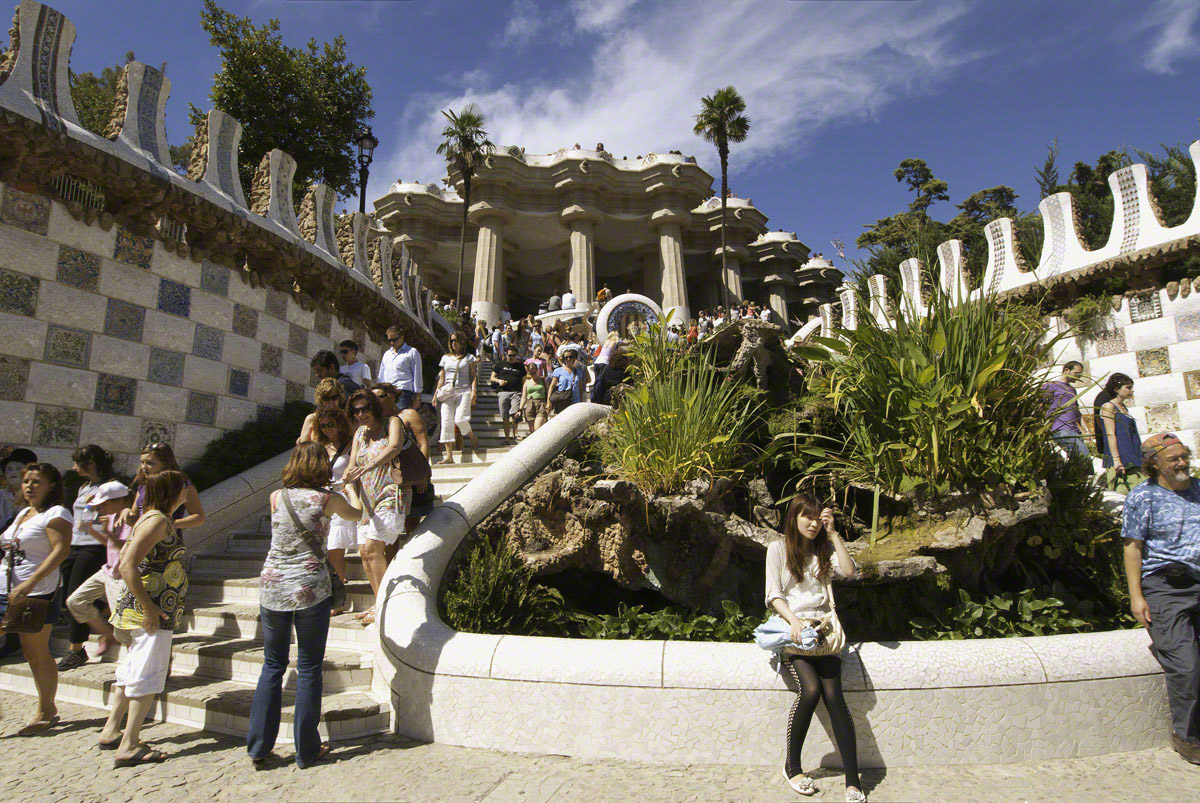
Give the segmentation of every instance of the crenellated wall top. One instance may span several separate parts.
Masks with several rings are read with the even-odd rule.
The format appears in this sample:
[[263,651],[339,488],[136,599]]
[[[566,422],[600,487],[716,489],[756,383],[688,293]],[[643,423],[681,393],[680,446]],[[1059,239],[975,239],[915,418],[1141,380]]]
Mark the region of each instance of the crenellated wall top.
[[208,259],[247,273],[247,280],[289,292],[306,308],[320,307],[380,335],[391,324],[404,327],[408,340],[432,357],[442,350],[428,322],[428,312],[416,314],[366,276],[367,237],[354,237],[354,255],[345,263],[337,245],[333,213],[334,191],[318,184],[310,187],[298,216],[290,196],[296,161],[281,151],[274,151],[260,163],[249,204],[239,176],[238,145],[243,130],[239,121],[219,110],[210,111],[198,129],[187,177],[173,170],[167,147],[164,115],[171,82],[161,71],[135,61],[124,69],[121,97],[109,138],[98,136],[80,125],[67,78],[76,28],[63,14],[34,0],[23,0],[17,8],[9,51],[4,56],[0,87],[0,179],[45,190],[53,180],[66,174],[92,183],[104,190],[104,209],[91,209],[68,201],[68,210],[106,228],[116,221],[138,234],[155,234],[165,217],[185,226],[185,240],[171,246],[197,262]]

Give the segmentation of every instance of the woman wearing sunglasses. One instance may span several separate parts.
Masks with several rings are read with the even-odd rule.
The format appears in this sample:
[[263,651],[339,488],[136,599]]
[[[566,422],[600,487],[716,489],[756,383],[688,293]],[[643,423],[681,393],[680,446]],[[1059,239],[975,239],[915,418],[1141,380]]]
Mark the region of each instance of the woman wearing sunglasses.
[[475,356],[467,352],[461,333],[455,333],[449,337],[449,353],[441,357],[440,368],[434,391],[434,399],[438,404],[441,416],[439,438],[443,451],[443,463],[454,463],[455,426],[465,435],[470,437],[473,450],[479,450],[479,441],[470,424],[471,411],[476,402],[477,367]]

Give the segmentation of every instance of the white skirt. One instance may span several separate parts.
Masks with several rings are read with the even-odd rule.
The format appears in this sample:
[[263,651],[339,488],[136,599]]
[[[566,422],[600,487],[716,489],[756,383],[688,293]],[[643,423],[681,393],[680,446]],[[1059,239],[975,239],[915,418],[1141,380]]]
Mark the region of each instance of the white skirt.
[[330,550],[337,549],[350,550],[354,549],[357,543],[357,536],[358,522],[334,515],[331,516],[326,548]]

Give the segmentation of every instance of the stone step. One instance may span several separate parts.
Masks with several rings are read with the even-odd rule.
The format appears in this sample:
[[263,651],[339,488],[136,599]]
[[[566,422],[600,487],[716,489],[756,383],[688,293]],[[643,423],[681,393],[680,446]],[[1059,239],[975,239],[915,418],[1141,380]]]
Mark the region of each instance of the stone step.
[[[249,604],[196,602],[189,599],[188,609],[184,617],[184,632],[221,639],[260,639],[262,634],[258,606]],[[327,649],[333,649],[366,653],[373,649],[376,631],[365,627],[355,620],[351,612],[337,616],[331,617]]]
[[[253,684],[257,683],[264,661],[262,641],[258,638],[238,639],[215,637],[211,635],[180,633],[172,641],[171,675],[194,675],[221,680],[232,680]],[[322,672],[324,690],[328,692],[366,691],[370,689],[372,675],[371,656],[367,653],[331,649],[327,646]],[[289,666],[284,678],[284,688],[294,690],[296,686],[297,668],[297,652],[293,635]]]
[[[270,534],[256,534],[255,539],[247,538],[242,542],[246,550],[222,554],[218,553],[197,555],[193,561],[191,571],[209,575],[218,574],[228,577],[257,577],[261,571],[264,559],[270,544]],[[359,554],[347,554],[345,557],[347,577],[352,580],[367,580]],[[261,547],[257,552],[249,552],[251,546]]]
[[[150,715],[154,719],[209,731],[244,737],[248,729],[248,717],[255,686],[251,683],[173,672],[167,680],[164,693],[158,696]],[[322,715],[320,731],[324,739],[333,741],[358,738],[387,731],[390,725],[390,714],[387,706],[363,691],[331,692],[327,690],[322,699]],[[74,670],[59,674],[57,699],[105,710],[110,706],[114,667],[113,663],[90,663]],[[0,688],[36,697],[36,689],[27,663],[19,655],[0,660]],[[291,688],[284,688],[279,743],[291,743],[294,708],[294,694]]]
[[[252,577],[226,577],[219,574],[211,574],[200,572],[192,572],[189,577],[189,601],[211,603],[216,602],[246,605],[257,605],[259,601],[259,580],[257,573]],[[351,581],[346,584],[348,600],[352,602],[356,610],[366,610],[374,604],[374,596],[367,581]]]

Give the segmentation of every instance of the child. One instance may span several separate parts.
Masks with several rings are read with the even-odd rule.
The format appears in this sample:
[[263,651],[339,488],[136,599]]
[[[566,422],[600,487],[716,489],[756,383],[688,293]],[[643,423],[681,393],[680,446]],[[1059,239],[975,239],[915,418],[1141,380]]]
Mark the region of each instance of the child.
[[372,381],[372,376],[370,368],[367,364],[358,361],[357,355],[358,351],[358,344],[352,340],[343,340],[338,347],[338,354],[343,364],[340,369],[340,373],[347,375],[361,387],[368,387]]
[[[801,494],[792,499],[786,515],[783,538],[769,544],[766,560],[766,603],[771,610],[784,618],[792,628],[791,640],[800,645],[806,625],[801,619],[819,619],[833,610],[831,575],[835,571],[842,577],[855,577],[857,567],[836,531],[832,509],[821,507],[812,496]],[[801,769],[801,749],[818,701],[824,699],[845,773],[847,803],[865,802],[858,775],[855,730],[841,688],[841,659],[839,655],[808,656],[793,648],[786,648],[779,658],[798,689],[789,716],[784,777],[795,792],[807,796],[817,793],[816,785]]]

